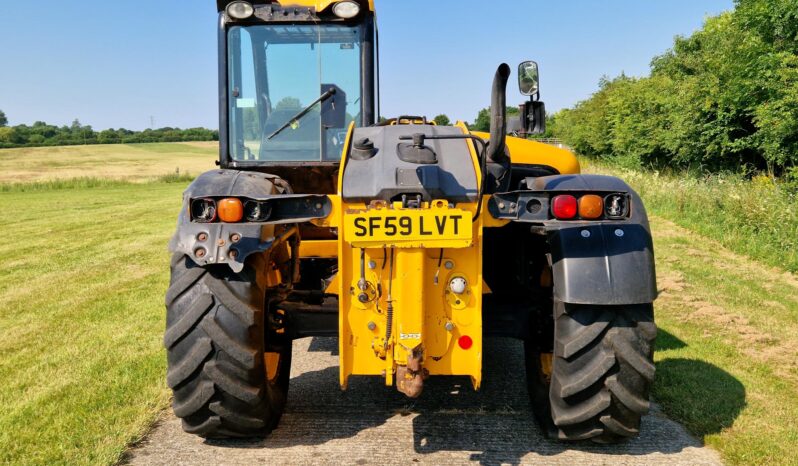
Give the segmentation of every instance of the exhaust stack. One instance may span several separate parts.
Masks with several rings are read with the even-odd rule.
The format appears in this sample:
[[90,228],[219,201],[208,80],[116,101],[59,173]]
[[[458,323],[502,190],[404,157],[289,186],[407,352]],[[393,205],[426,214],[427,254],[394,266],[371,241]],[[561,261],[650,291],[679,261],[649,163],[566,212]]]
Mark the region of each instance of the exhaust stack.
[[504,63],[499,66],[496,72],[493,83],[491,101],[491,108],[490,141],[489,145],[488,158],[491,162],[500,163],[505,162],[507,158],[505,149],[506,143],[507,115],[506,117],[506,88],[511,71],[510,66]]

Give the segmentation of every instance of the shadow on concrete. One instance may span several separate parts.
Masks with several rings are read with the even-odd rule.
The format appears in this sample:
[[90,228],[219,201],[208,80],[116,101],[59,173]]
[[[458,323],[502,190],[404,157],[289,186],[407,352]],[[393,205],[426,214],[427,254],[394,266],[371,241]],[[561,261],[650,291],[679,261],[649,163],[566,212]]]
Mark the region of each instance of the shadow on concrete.
[[339,356],[339,349],[338,340],[335,338],[311,338],[311,340],[308,348],[308,352],[317,352],[328,353],[332,356]]
[[[472,452],[470,458],[483,464],[519,464],[528,453],[551,456],[574,450],[607,455],[643,455],[652,453],[675,454],[689,447],[701,447],[702,443],[689,436],[680,425],[656,413],[644,418],[640,437],[620,445],[604,446],[588,442],[564,443],[546,439],[534,421],[527,395],[521,341],[494,338],[485,342],[483,385],[481,392],[474,392],[469,379],[464,377],[436,377],[426,381],[424,394],[417,400],[410,400],[385,385],[379,377],[351,377],[348,391],[342,392],[338,385],[338,366],[330,366],[316,370],[294,368],[286,411],[280,426],[264,441],[216,441],[211,445],[232,448],[286,448],[302,445],[320,445],[333,440],[355,437],[366,430],[382,426],[397,416],[412,416],[413,449],[422,458],[426,454],[444,451]],[[704,362],[670,358],[657,364],[659,377],[655,392],[670,413],[685,421],[699,435],[715,432],[731,425],[745,403],[745,393],[741,384],[725,371]],[[316,338],[304,347],[317,354],[302,357],[295,352],[294,361],[325,357],[320,352],[338,353],[336,339]],[[667,348],[683,347],[685,343],[662,331],[658,342]]]

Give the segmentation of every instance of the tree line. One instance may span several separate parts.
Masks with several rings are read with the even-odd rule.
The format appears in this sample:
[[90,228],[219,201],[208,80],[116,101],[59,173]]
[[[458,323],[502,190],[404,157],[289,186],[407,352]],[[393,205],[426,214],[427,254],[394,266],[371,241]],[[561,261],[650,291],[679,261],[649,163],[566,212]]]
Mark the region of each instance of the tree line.
[[124,129],[108,129],[96,132],[90,125],[83,125],[77,119],[69,126],[57,126],[48,124],[44,122],[36,122],[30,126],[26,125],[8,126],[7,116],[0,110],[0,148],[32,147],[49,146],[96,144],[123,144],[169,142],[200,141],[217,141],[219,137],[218,131],[201,128],[182,129],[166,127],[157,129],[147,129],[143,131],[135,131]]
[[650,77],[634,78],[622,75],[612,79],[602,79],[598,91],[590,98],[554,115],[551,121],[553,135],[563,139],[580,154],[608,158],[628,166],[657,168],[666,166],[712,172],[724,170],[749,173],[763,171],[776,176],[795,172],[798,161],[798,9],[795,0],[737,0],[733,10],[707,20],[702,28],[689,37],[677,37],[671,50],[652,60]]

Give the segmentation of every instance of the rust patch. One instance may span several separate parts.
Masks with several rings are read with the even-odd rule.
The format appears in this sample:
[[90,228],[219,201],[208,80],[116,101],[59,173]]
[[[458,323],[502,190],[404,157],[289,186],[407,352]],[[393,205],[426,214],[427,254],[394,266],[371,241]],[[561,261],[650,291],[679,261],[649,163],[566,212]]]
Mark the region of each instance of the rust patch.
[[422,366],[424,351],[423,346],[419,346],[414,349],[408,357],[408,362],[406,366],[398,366],[396,375],[397,387],[398,391],[404,394],[410,398],[418,398],[423,391],[423,383],[426,374]]

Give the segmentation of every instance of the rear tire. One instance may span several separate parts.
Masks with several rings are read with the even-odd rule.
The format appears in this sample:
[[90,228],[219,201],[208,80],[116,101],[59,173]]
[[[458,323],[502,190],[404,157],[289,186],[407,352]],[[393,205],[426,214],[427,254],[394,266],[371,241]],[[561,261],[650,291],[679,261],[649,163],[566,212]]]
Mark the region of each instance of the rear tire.
[[175,254],[171,267],[171,283],[166,295],[167,325],[164,337],[168,363],[167,382],[174,394],[173,409],[177,417],[181,418],[184,431],[207,438],[262,437],[275,428],[284,410],[290,374],[291,350],[290,342],[279,349],[276,367],[269,368],[272,380],[267,380],[264,354],[266,333],[264,313],[265,291],[258,275],[262,268],[249,263],[242,272],[236,273],[226,266],[200,267],[184,254]]
[[618,443],[638,435],[642,416],[649,411],[649,395],[655,372],[653,353],[656,332],[651,304],[623,306],[598,306],[555,303],[554,351],[551,375],[543,373],[539,353],[534,353],[528,344],[526,354],[530,398],[538,421],[549,435],[561,440],[591,440],[598,443]]

